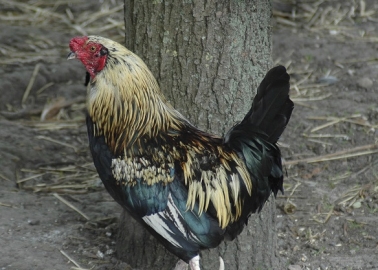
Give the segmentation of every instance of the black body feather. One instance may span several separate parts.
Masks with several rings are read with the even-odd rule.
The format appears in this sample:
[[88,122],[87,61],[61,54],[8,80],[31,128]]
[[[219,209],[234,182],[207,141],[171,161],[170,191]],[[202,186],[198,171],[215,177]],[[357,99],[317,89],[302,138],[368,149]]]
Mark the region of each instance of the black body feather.
[[290,87],[289,83],[290,77],[283,66],[277,66],[269,71],[259,86],[251,108],[241,123],[233,127],[226,135],[224,141],[226,145],[237,152],[239,157],[245,162],[250,174],[254,180],[252,194],[248,199],[241,217],[237,222],[230,224],[227,231],[228,235],[231,239],[235,238],[242,230],[250,214],[261,210],[264,204],[272,191],[276,197],[278,191],[284,192],[283,187],[283,174],[280,150],[276,144],[289,121],[294,105],[289,96],[289,91]]
[[[216,247],[224,238],[233,239],[241,232],[251,213],[260,211],[272,191],[276,195],[279,190],[283,191],[283,176],[280,151],[276,144],[290,118],[294,103],[289,98],[289,77],[284,67],[280,66],[269,71],[259,87],[251,109],[242,122],[232,128],[223,139],[210,135],[195,128],[183,119],[179,130],[171,129],[160,132],[154,137],[143,136],[136,138],[133,147],[122,152],[113,151],[97,122],[88,114],[87,121],[89,144],[94,162],[100,177],[111,196],[163,243],[165,247],[180,258],[187,262],[204,249]],[[216,196],[223,196],[223,202],[218,202]]]
[[[198,206],[192,210],[187,211],[186,203],[188,198],[188,190],[183,183],[183,173],[178,163],[173,166],[174,178],[172,182],[166,185],[159,183],[152,185],[146,185],[142,179],[136,179],[137,184],[131,187],[119,183],[114,176],[112,169],[112,162],[116,157],[111,151],[106,142],[104,136],[94,136],[94,132],[93,128],[94,124],[89,116],[87,116],[87,121],[89,144],[95,166],[104,185],[111,196],[127,211],[139,222],[143,225],[171,252],[186,262],[198,254],[199,250],[203,248],[212,248],[217,246],[222,241],[224,232],[219,226],[215,211],[210,208],[208,213],[198,214]],[[143,217],[165,211],[170,200],[181,214],[181,215],[167,211],[161,215],[161,219],[165,222],[176,242],[179,243],[180,247],[174,245],[151,227],[146,225]],[[167,142],[161,138],[156,140],[151,141],[147,144],[154,147]],[[149,159],[153,162],[148,166],[160,166],[156,163],[154,164],[152,157],[145,156],[146,160]],[[185,232],[184,234],[177,228],[177,224],[181,224],[184,228]],[[203,166],[212,166],[204,162]],[[177,145],[171,139],[170,143]]]

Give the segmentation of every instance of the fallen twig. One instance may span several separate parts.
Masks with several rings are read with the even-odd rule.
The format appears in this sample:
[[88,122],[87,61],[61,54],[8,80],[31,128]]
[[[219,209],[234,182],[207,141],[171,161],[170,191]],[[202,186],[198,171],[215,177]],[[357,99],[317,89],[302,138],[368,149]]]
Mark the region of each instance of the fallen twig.
[[286,165],[294,165],[302,163],[311,163],[322,162],[341,159],[360,156],[365,155],[371,154],[378,153],[378,144],[371,144],[367,145],[361,146],[346,150],[339,151],[331,154],[309,158],[295,160],[289,161],[284,161],[283,164]]
[[19,184],[27,181],[30,180],[37,178],[45,174],[43,173],[39,173],[41,174],[36,174],[29,177],[27,177],[19,180],[18,179],[16,183]]
[[63,250],[59,250],[66,258],[76,266],[81,269],[82,269],[80,265],[73,259],[65,252]]
[[78,149],[74,146],[70,144],[64,143],[59,141],[45,136],[40,135],[35,137],[38,139],[41,139],[56,143],[67,147],[72,148],[76,153]]
[[[56,193],[53,193],[54,198],[55,197],[72,209],[74,210],[82,216],[87,220],[90,220],[90,218],[86,215],[73,205],[62,197]],[[79,265],[76,266],[80,267]]]
[[39,62],[35,67],[33,72],[26,89],[22,98],[22,100],[21,104],[24,105],[29,95],[33,85],[34,85],[35,80],[38,74],[41,65]]

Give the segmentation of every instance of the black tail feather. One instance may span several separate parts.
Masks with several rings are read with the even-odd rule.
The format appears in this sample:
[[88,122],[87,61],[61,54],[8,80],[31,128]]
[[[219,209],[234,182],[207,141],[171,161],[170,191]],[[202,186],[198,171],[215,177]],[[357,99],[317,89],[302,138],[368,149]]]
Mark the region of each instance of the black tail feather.
[[258,88],[257,93],[254,99],[250,110],[241,123],[242,125],[248,123],[267,136],[269,142],[276,143],[284,130],[290,118],[294,105],[292,101],[290,100],[289,95],[290,84],[289,83],[290,77],[283,66],[278,66],[273,68],[268,72]]
[[283,180],[284,174],[282,168],[281,153],[276,143],[289,121],[294,105],[289,96],[289,91],[290,87],[289,83],[290,77],[283,66],[278,66],[269,71],[261,83],[258,89],[250,110],[241,123],[234,126],[226,135],[224,139],[225,144],[236,152],[243,160],[251,176],[252,182],[252,194],[245,197],[244,206],[241,217],[238,221],[228,226],[227,231],[227,237],[232,239],[240,233],[251,212],[260,211],[266,201],[272,192],[276,196],[279,190],[283,193]]

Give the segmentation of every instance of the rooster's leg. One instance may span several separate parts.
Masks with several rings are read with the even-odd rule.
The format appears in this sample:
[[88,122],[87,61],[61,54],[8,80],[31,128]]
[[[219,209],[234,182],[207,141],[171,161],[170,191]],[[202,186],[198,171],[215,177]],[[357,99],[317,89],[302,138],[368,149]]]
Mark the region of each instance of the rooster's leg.
[[219,256],[220,265],[219,270],[224,270],[224,262],[221,256]]
[[[189,262],[190,270],[200,270],[200,266],[199,262],[200,258],[198,254],[197,256],[193,257]],[[185,262],[181,260],[179,261],[178,261],[174,269],[175,270],[187,270],[188,268],[188,264]]]
[[197,255],[191,259],[190,260],[189,262],[190,270],[200,270],[200,262],[199,264],[200,259],[199,255]]
[[[200,270],[199,260],[199,256],[198,255],[194,257],[189,261],[190,270]],[[175,270],[187,270],[188,264],[181,260],[179,260],[174,269]],[[219,256],[220,265],[219,270],[224,270],[224,262],[222,258],[222,257]]]

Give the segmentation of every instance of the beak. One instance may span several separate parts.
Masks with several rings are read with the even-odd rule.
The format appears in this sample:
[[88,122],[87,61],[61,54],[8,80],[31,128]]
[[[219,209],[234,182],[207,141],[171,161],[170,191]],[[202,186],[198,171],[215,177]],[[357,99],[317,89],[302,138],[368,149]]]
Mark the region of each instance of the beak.
[[67,57],[67,60],[69,60],[77,58],[77,57],[76,53],[71,51],[71,53],[70,51]]

